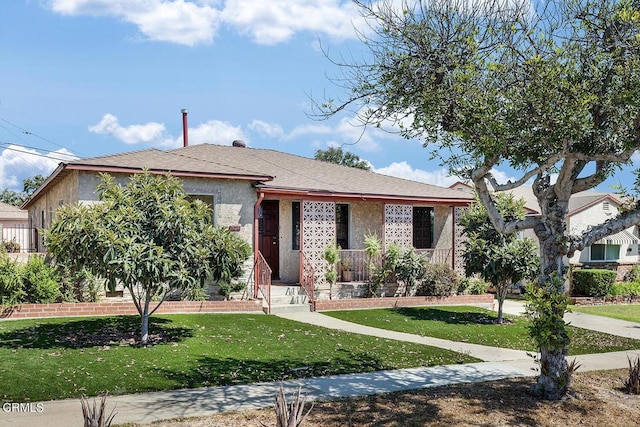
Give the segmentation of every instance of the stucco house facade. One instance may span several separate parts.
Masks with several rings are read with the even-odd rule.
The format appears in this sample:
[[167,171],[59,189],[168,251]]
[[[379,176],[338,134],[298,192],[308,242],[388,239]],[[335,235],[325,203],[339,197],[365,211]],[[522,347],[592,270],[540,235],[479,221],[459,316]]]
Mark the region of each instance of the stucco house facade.
[[[618,280],[622,280],[624,276],[632,267],[640,262],[640,236],[638,225],[636,225],[599,241],[581,251],[577,251],[571,258],[566,258],[565,263],[576,268],[604,268],[616,271]],[[569,204],[569,210],[567,215],[568,229],[571,234],[578,234],[592,227],[603,223],[607,220],[616,216],[622,203],[617,197],[609,193],[590,191],[585,191],[572,195]],[[530,216],[540,215],[540,208],[531,186],[522,186],[511,190],[514,197],[525,200],[525,215]],[[473,187],[461,182],[454,183],[450,188],[473,195]],[[537,238],[532,230],[524,230],[523,236],[533,238],[537,243]]]
[[28,227],[28,212],[17,207],[1,202],[0,203],[0,238],[3,243],[9,243],[12,251],[19,252],[29,252],[34,248],[35,240],[32,230]]
[[[181,179],[188,194],[209,204],[213,211],[213,223],[230,229],[251,244],[254,252],[252,269],[255,276],[263,274],[259,265],[268,265],[270,279],[288,283],[315,283],[316,288],[323,289],[325,265],[322,255],[327,246],[339,244],[341,259],[350,259],[354,267],[354,280],[364,280],[364,236],[369,233],[376,233],[385,245],[392,243],[405,247],[415,247],[436,262],[447,263],[455,268],[462,268],[460,249],[461,230],[456,226],[455,214],[472,201],[468,194],[442,187],[393,177],[271,150],[250,148],[237,140],[232,146],[202,144],[167,151],[151,149],[61,163],[23,207],[28,210],[29,224],[39,229],[47,229],[51,224],[57,207],[70,203],[95,203],[98,199],[96,189],[101,173],[110,173],[119,183],[126,184],[128,176],[146,169],[154,173],[169,173]],[[45,250],[40,232],[37,249]]]

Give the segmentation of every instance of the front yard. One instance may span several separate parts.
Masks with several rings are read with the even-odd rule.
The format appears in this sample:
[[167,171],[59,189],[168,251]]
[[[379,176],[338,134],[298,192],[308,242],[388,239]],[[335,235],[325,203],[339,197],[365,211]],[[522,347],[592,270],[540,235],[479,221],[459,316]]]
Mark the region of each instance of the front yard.
[[140,318],[135,316],[43,319],[0,322],[0,398],[4,401],[24,402],[78,397],[84,394],[91,396],[104,392],[114,395],[140,392],[282,380],[293,378],[473,362],[477,359],[458,353],[431,347],[341,332],[285,320],[274,316],[239,314],[201,314],[197,315],[165,315],[152,317],[150,347],[142,348],[133,345],[138,337]]
[[591,306],[571,306],[572,311],[608,317],[622,320],[640,323],[640,305],[636,304],[631,304],[627,305],[613,305]]
[[[324,312],[324,314],[344,320],[378,328],[462,342],[531,351],[537,350],[528,334],[526,319],[516,316],[506,316],[506,324],[500,325],[494,323],[498,316],[495,312],[476,307],[462,306],[441,306],[439,307],[428,307],[364,310]],[[635,349],[640,349],[640,340],[636,340],[568,326],[571,337],[570,355],[597,353]]]

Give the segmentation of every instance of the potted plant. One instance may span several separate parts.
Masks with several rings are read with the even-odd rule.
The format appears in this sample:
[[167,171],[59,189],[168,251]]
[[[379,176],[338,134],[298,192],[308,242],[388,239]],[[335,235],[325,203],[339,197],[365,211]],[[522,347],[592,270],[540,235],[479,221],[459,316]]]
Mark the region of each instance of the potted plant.
[[327,265],[325,274],[325,278],[329,285],[329,299],[332,299],[333,286],[336,282],[338,277],[338,273],[336,269],[336,265],[339,260],[339,247],[332,246],[328,246],[324,252],[324,258],[328,265]]
[[351,282],[353,279],[353,259],[351,258],[346,258],[341,260],[342,281],[345,282]]

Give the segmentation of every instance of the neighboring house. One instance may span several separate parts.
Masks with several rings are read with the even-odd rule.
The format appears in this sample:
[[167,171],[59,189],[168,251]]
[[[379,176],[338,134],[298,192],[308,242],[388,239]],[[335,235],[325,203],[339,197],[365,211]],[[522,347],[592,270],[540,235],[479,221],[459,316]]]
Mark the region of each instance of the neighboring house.
[[30,252],[34,249],[35,238],[29,227],[28,216],[28,212],[17,207],[1,202],[0,203],[0,233],[3,244],[13,252]]
[[76,202],[89,203],[97,201],[96,186],[100,180],[99,173],[106,172],[114,176],[118,182],[125,183],[129,174],[141,172],[145,168],[155,173],[170,172],[181,179],[188,194],[209,204],[213,209],[213,224],[228,227],[253,245],[255,262],[265,260],[272,272],[272,279],[290,283],[307,283],[312,270],[316,286],[323,290],[325,265],[322,255],[328,245],[338,245],[342,248],[341,259],[351,259],[354,280],[365,280],[367,273],[363,239],[367,233],[377,233],[384,244],[395,243],[403,247],[416,247],[436,262],[446,263],[460,269],[460,231],[453,221],[457,211],[473,201],[468,195],[446,188],[402,179],[271,150],[248,148],[239,140],[232,146],[202,144],[166,151],[151,149],[62,163],[23,206],[29,213],[29,221],[40,229],[49,227],[59,205]]
[[[619,281],[636,264],[640,262],[638,226],[634,226],[620,232],[602,239],[581,251],[576,252],[573,257],[566,259],[566,263],[577,267],[598,268],[605,268],[617,271]],[[622,202],[612,194],[592,191],[584,191],[573,195],[570,200],[567,218],[569,233],[578,234],[592,227],[602,223],[618,214],[618,209]],[[540,208],[531,186],[521,186],[511,191],[515,197],[524,199],[526,215],[540,215]],[[463,183],[459,182],[449,187],[472,195],[473,188]],[[523,234],[538,241],[532,230],[526,230]]]

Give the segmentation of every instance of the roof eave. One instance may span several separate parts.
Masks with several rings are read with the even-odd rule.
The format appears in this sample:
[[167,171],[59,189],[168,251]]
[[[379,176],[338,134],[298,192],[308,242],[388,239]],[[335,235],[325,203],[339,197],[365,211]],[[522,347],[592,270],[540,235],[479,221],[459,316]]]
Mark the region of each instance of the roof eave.
[[322,198],[345,199],[350,199],[362,201],[405,201],[440,204],[446,204],[450,206],[466,206],[473,202],[474,198],[462,198],[430,197],[400,195],[384,194],[362,193],[356,193],[332,191],[312,189],[296,189],[280,187],[268,187],[257,185],[258,190],[262,192],[266,195],[292,197]]

